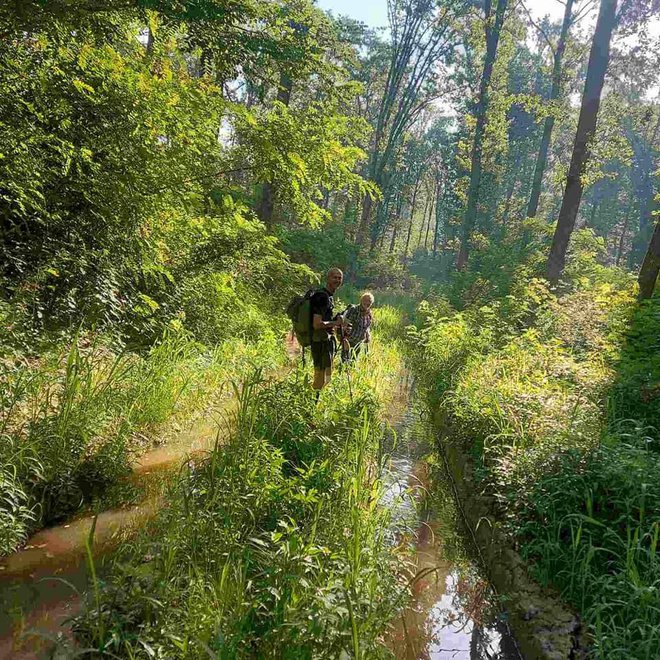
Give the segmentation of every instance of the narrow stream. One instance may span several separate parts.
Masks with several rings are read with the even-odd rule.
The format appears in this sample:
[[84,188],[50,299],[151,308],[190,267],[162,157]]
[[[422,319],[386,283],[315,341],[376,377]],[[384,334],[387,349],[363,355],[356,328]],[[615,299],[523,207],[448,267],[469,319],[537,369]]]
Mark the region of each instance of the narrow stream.
[[417,409],[413,388],[407,380],[401,383],[389,421],[393,429],[387,436],[384,449],[392,454],[385,477],[384,502],[392,508],[393,540],[409,539],[412,546],[414,568],[422,577],[413,583],[413,600],[395,623],[388,644],[398,660],[518,660],[522,657],[502,615],[497,610],[495,597],[474,561],[470,559],[461,531],[461,525],[444,470],[433,460],[434,434]]
[[[442,470],[431,461],[434,440],[432,431],[422,419],[415,403],[414,389],[406,379],[401,381],[387,418],[391,429],[386,436],[383,449],[391,456],[385,477],[383,501],[392,511],[392,543],[410,542],[412,551],[413,574],[423,575],[414,581],[412,602],[395,622],[386,642],[398,660],[519,660],[520,656],[506,624],[494,606],[495,598],[466,551],[459,529],[460,525],[447,482],[441,478]],[[84,544],[92,523],[91,517],[83,517],[64,525],[38,532],[25,549],[0,561],[0,659],[26,660],[44,656],[56,636],[70,637],[65,622],[79,610],[87,579]],[[158,508],[158,497],[152,497],[138,506],[101,513],[97,522],[93,551],[97,559],[141,526]],[[158,473],[180,454],[182,447],[200,450],[188,437],[173,448],[157,450],[143,462],[143,473]],[[205,444],[212,435],[208,421],[201,436]],[[26,631],[29,635],[26,644],[17,640]]]

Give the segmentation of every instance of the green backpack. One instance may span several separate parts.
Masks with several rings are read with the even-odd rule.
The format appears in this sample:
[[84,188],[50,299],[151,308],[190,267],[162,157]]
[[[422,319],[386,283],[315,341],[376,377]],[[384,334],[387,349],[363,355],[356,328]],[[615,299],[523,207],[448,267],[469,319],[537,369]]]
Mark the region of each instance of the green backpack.
[[293,326],[293,330],[299,344],[303,348],[311,345],[312,335],[311,298],[315,294],[315,289],[308,289],[304,295],[298,295],[293,298],[286,308],[286,314],[291,319]]

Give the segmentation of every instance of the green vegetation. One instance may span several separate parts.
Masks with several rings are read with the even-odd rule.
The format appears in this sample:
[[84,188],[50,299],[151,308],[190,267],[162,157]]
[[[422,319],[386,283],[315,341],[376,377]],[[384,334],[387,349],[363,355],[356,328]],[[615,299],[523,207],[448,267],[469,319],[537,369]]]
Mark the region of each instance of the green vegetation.
[[225,343],[210,351],[179,331],[173,329],[143,355],[113,351],[99,336],[74,337],[70,345],[61,352],[45,352],[38,358],[15,357],[2,365],[2,405],[0,458],[4,505],[0,509],[0,553],[6,554],[23,541],[33,529],[56,522],[99,497],[112,485],[130,473],[132,458],[148,447],[145,442],[158,436],[169,422],[187,419],[229,388],[230,381],[246,370],[258,366],[271,369],[283,361],[282,350],[272,340],[249,344],[237,339]]
[[[503,524],[540,581],[555,586],[585,616],[599,657],[660,657],[658,430],[660,426],[660,314],[655,286],[660,270],[660,107],[658,100],[657,1],[566,0],[560,17],[508,0],[387,0],[389,31],[325,12],[311,0],[20,0],[0,7],[0,556],[22,547],[32,532],[81,512],[128,503],[121,491],[141,453],[173,434],[178,425],[237,401],[226,442],[168,477],[168,505],[111,563],[76,624],[79,641],[121,657],[379,657],[384,630],[405,598],[405,562],[386,542],[387,514],[379,508],[381,419],[398,373],[412,366],[437,425],[471,454]],[[367,288],[376,290],[375,346],[355,371],[341,371],[314,406],[307,372],[285,373],[286,303],[319,281],[331,265],[347,271],[337,312]],[[408,347],[405,367],[399,352],[404,337]]]
[[[660,409],[655,391],[660,373],[660,346],[657,332],[660,315],[659,298],[637,304],[631,279],[620,271],[602,269],[588,250],[574,252],[572,267],[579,261],[581,273],[590,273],[574,280],[556,297],[543,280],[533,277],[533,266],[510,269],[508,280],[499,274],[500,287],[485,287],[474,297],[475,284],[459,277],[449,292],[470,302],[457,312],[444,297],[436,297],[421,305],[422,328],[410,331],[411,354],[430,406],[448,442],[460,442],[474,459],[484,489],[494,497],[500,518],[540,582],[554,586],[583,614],[592,632],[597,658],[650,658],[660,654],[660,614],[658,554],[660,489],[654,476],[660,466]],[[494,283],[498,279],[485,272],[484,282]],[[591,245],[586,234],[581,237],[584,246]]]
[[85,646],[133,657],[145,657],[151,648],[159,657],[204,657],[209,651],[221,657],[337,657],[345,652],[357,658],[386,656],[381,640],[383,631],[406,597],[407,585],[398,578],[399,557],[390,544],[388,510],[382,506],[380,477],[386,457],[379,451],[383,427],[377,419],[398,378],[401,362],[396,346],[378,345],[352,374],[351,396],[346,378],[338,377],[316,406],[303,369],[283,380],[264,379],[258,371],[239,386],[237,409],[228,441],[218,444],[202,460],[187,464],[166,498],[168,504],[138,539],[123,548],[113,563],[110,582],[89,600],[89,607],[76,624],[77,634]]

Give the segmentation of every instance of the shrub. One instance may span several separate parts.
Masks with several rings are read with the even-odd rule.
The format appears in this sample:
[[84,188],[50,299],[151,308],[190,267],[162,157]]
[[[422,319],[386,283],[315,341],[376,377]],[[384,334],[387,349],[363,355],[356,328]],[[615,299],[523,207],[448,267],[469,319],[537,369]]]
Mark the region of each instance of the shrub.
[[385,360],[368,357],[374,368],[354,378],[351,398],[342,379],[333,385],[331,395],[317,406],[300,372],[281,382],[263,382],[258,376],[242,384],[237,417],[227,446],[216,446],[203,461],[187,466],[155,523],[133,546],[126,547],[112,569],[112,580],[102,589],[98,603],[90,603],[75,627],[84,644],[108,651],[142,657],[144,649],[153,649],[156,657],[199,657],[209,652],[227,657],[331,658],[347,653],[377,658],[385,654],[379,639],[407,589],[394,578],[395,555],[385,540],[389,518],[379,504],[380,490],[374,462],[379,448],[380,426],[374,423],[379,408],[373,371],[390,373]]

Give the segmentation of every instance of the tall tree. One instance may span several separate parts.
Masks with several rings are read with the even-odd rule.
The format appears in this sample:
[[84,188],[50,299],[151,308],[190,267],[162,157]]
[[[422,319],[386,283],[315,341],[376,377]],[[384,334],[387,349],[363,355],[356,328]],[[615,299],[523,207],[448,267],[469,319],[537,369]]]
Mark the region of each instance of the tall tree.
[[643,262],[640,269],[638,278],[639,290],[639,299],[646,299],[652,297],[660,269],[660,220],[657,220],[654,231]]
[[469,253],[469,241],[476,219],[482,168],[482,150],[488,110],[488,93],[507,4],[507,0],[498,0],[494,16],[493,16],[491,0],[485,0],[485,23],[486,51],[478,98],[475,113],[477,119],[472,149],[470,179],[467,206],[464,216],[461,234],[461,243],[456,265],[458,270],[464,269],[467,265]]
[[563,272],[568,244],[574,227],[583,191],[582,175],[589,156],[590,143],[595,133],[604,79],[609,60],[611,36],[616,20],[617,0],[602,0],[592,43],[581,107],[570,166],[556,229],[554,234],[547,266],[547,276],[550,281],[557,281]]
[[[436,97],[438,76],[434,75],[440,63],[453,51],[455,38],[455,18],[467,4],[461,0],[387,0],[392,43],[387,76],[375,124],[366,177],[382,188],[386,181],[388,168],[396,156],[406,131],[424,108]],[[357,239],[360,244],[365,245],[367,241],[373,208],[373,198],[366,196],[363,203]]]
[[[530,196],[527,211],[527,217],[535,217],[537,213],[543,176],[545,170],[550,142],[555,120],[554,110],[549,113],[544,122],[543,132],[535,166]],[[562,61],[572,17],[572,12],[574,0],[566,0],[565,10],[560,35],[554,54],[551,88],[549,99],[551,103],[557,100],[560,94],[562,73]]]

